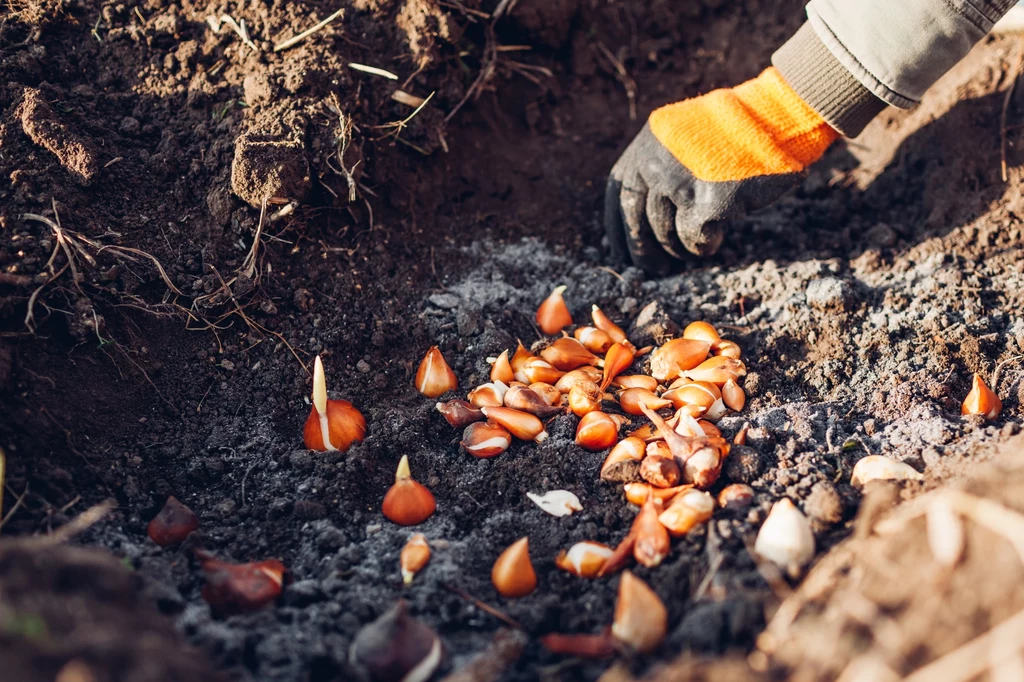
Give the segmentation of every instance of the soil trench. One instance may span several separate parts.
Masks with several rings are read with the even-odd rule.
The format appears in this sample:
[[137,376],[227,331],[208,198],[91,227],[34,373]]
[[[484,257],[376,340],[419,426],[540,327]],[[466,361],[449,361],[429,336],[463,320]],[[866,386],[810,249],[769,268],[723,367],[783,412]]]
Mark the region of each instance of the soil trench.
[[[437,344],[461,381],[459,394],[488,379],[487,357],[539,339],[533,311],[560,284],[577,324],[596,303],[643,344],[651,328],[632,330],[634,320],[710,321],[743,350],[747,407],[717,424],[730,439],[746,423],[754,456],[730,462],[720,483],[748,482],[756,497],[747,511],[725,511],[679,541],[660,567],[633,569],[668,606],[669,635],[652,655],[616,662],[616,674],[751,679],[766,668],[777,679],[832,679],[871,645],[858,629],[823,630],[830,608],[807,609],[769,659],[754,645],[790,587],[768,582],[746,550],[775,500],[788,496],[812,519],[820,564],[863,523],[864,495],[849,484],[852,465],[869,453],[907,462],[926,477],[889,494],[886,504],[969,478],[1020,430],[1024,341],[1024,249],[1022,245],[1021,95],[1010,94],[1021,49],[1017,38],[987,38],[911,111],[886,110],[858,139],[840,142],[778,204],[734,224],[720,253],[660,279],[611,261],[600,218],[605,175],[652,109],[669,102],[753,78],[805,17],[800,2],[458,2],[367,0],[230,5],[149,0],[136,6],[75,0],[23,0],[0,18],[0,437],[7,461],[0,547],[0,665],[18,680],[249,680],[263,682],[358,679],[347,655],[356,634],[400,599],[442,638],[445,652],[436,680],[465,666],[508,627],[451,588],[494,605],[523,626],[527,643],[496,680],[597,680],[612,664],[557,657],[538,643],[546,633],[598,633],[611,622],[619,579],[579,580],[554,567],[556,552],[584,539],[615,545],[625,536],[637,510],[597,474],[605,456],[575,447],[575,416],[555,417],[542,444],[518,442],[494,460],[473,459],[412,379],[425,350]],[[903,676],[1011,615],[989,592],[963,589],[941,605],[874,586],[877,603],[905,607],[906,640],[882,654],[889,668]],[[235,563],[280,558],[291,577],[276,603],[248,615],[217,616],[204,601],[196,548]],[[368,421],[367,439],[344,454],[309,452],[301,444],[315,354],[323,358],[331,397],[352,401]],[[437,513],[415,530],[389,524],[379,509],[402,455],[437,499]],[[527,535],[540,588],[525,599],[505,600],[491,586],[491,565],[502,549]],[[145,528],[171,494],[197,513],[201,527],[180,547],[159,548]],[[1005,407],[994,422],[959,415],[974,372],[989,378]],[[398,554],[413,531],[426,534],[434,556],[409,588],[402,585]],[[943,619],[960,607],[977,617],[923,653],[911,646],[926,619]],[[38,540],[107,498],[117,506],[62,547]],[[560,519],[544,514],[525,494],[558,489],[576,493],[584,510]],[[1009,466],[968,488],[1012,507],[1018,470]],[[793,654],[820,645],[823,631],[832,638],[826,663]],[[294,47],[274,47],[333,16],[345,10]],[[968,545],[976,556],[998,540],[979,534]],[[852,604],[846,582],[824,596]],[[1016,581],[1020,568],[1000,570],[1000,586]],[[992,578],[974,561],[964,575]]]

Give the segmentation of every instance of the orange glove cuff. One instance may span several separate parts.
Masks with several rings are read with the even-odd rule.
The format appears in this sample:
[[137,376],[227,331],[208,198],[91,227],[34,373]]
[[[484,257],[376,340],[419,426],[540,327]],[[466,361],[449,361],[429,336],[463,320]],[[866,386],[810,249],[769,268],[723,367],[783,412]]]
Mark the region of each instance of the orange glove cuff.
[[840,135],[792,90],[774,68],[770,67],[756,78],[731,89],[716,90],[699,97],[661,107],[651,114],[649,124],[652,134],[685,167],[698,179],[713,182],[736,181],[758,176],[794,173],[802,171],[821,156]]

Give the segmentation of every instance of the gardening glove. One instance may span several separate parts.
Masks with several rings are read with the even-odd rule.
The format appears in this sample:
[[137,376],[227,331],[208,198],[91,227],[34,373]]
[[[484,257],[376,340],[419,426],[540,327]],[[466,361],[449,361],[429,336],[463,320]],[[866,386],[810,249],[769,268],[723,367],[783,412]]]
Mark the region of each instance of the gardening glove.
[[696,98],[658,108],[612,168],[606,188],[604,223],[613,248],[621,258],[626,248],[636,266],[662,274],[686,251],[701,256],[714,254],[721,245],[728,220],[768,205],[800,181],[807,166],[819,158],[839,134],[793,91],[772,66],[756,78],[731,89],[716,90]]

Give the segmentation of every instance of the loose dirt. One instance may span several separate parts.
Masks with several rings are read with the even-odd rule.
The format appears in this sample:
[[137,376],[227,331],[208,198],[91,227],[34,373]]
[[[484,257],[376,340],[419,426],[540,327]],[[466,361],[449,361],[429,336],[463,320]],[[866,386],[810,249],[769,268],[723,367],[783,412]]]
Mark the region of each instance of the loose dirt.
[[[117,557],[104,562],[77,549],[34,551],[5,540],[0,564],[11,567],[0,596],[7,669],[25,671],[19,680],[52,680],[60,667],[81,659],[97,679],[230,679],[270,681],[353,679],[346,652],[357,631],[400,598],[445,641],[444,675],[483,651],[503,625],[444,586],[448,585],[495,605],[522,624],[530,639],[502,680],[594,680],[610,665],[555,658],[535,638],[549,632],[597,632],[611,621],[617,580],[580,581],[554,568],[554,554],[581,539],[617,543],[635,515],[618,488],[597,480],[602,457],[572,446],[575,417],[556,418],[544,445],[518,444],[494,460],[478,461],[458,449],[455,433],[411,384],[416,365],[429,346],[438,344],[466,389],[485,379],[486,357],[537,337],[531,313],[561,283],[577,321],[596,303],[625,326],[656,311],[678,324],[706,318],[740,344],[749,369],[747,410],[720,423],[728,436],[748,422],[754,456],[732,459],[723,479],[750,482],[757,500],[749,512],[718,512],[707,527],[684,538],[660,568],[637,570],[669,607],[670,636],[653,656],[630,662],[623,673],[642,673],[681,654],[747,656],[786,592],[766,580],[745,550],[774,500],[789,495],[813,519],[821,555],[851,534],[863,496],[848,484],[852,464],[869,452],[907,461],[927,478],[898,492],[903,497],[968,476],[1020,427],[1024,344],[1019,101],[1006,98],[1023,47],[1013,38],[989,38],[909,112],[886,111],[858,139],[839,144],[778,205],[736,224],[719,255],[660,280],[608,260],[599,214],[605,173],[652,108],[754,76],[802,20],[802,3],[545,2],[521,0],[495,21],[496,5],[425,0],[212,4],[150,0],[137,5],[24,1],[0,19],[0,177],[0,440],[8,459],[5,536],[42,535],[107,497],[119,507],[75,540]],[[234,562],[281,558],[294,577],[277,604],[253,614],[216,618],[199,596],[203,581],[190,550],[200,547]],[[419,528],[435,546],[432,562],[410,588],[402,588],[397,556],[410,532],[385,521],[378,508],[402,454],[438,499],[438,513]],[[303,450],[312,357],[322,354],[332,395],[352,401],[368,417],[368,438],[343,456]],[[813,668],[791,652],[811,648],[821,608],[802,611],[797,644],[773,650],[780,675],[833,674],[864,649],[864,631],[841,630],[827,665]],[[490,565],[503,548],[527,534],[541,587],[525,600],[503,601],[489,584]],[[949,602],[984,614],[957,636],[925,651],[892,646],[906,673],[1006,617],[987,597],[956,590]],[[158,549],[144,531],[169,494],[197,512],[202,528],[181,548]],[[973,371],[990,377],[1006,405],[991,424],[958,415]],[[585,511],[559,520],[542,513],[525,494],[561,488],[577,493]],[[743,679],[746,662],[684,662],[693,674]],[[293,48],[273,49],[341,8],[345,14]],[[125,677],[132,656],[149,661],[153,676]],[[93,617],[68,616],[59,606],[71,593]],[[420,110],[391,99],[396,89],[430,101]],[[397,81],[352,69],[354,63],[391,71]],[[1007,182],[1001,180],[1001,134],[1006,136]],[[110,641],[125,655],[99,655]],[[98,583],[81,582],[81,561]]]

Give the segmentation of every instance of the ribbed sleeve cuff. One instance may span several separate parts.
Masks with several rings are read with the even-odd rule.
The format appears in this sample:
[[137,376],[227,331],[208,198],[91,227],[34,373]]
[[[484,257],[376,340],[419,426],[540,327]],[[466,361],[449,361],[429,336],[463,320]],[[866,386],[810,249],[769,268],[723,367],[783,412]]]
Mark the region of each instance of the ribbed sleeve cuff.
[[792,38],[776,51],[772,58],[772,63],[789,86],[832,127],[846,137],[856,137],[871,120],[887,106],[885,102],[873,94],[852,75],[836,58],[820,39],[810,24],[806,21]]

